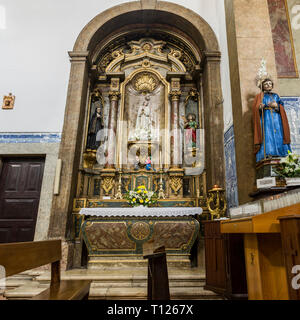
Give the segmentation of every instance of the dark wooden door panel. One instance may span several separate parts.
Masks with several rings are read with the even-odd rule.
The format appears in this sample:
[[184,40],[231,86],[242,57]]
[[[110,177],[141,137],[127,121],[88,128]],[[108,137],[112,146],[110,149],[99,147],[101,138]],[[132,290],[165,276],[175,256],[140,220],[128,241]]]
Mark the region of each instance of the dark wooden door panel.
[[19,182],[21,176],[22,166],[19,164],[15,164],[11,163],[13,164],[7,164],[6,166],[7,174],[4,170],[3,175],[3,190],[4,190],[8,193],[16,193],[20,187],[21,186],[20,181]]
[[0,177],[0,243],[8,242],[33,241],[38,210],[44,167],[44,159],[40,158],[32,159],[33,158],[27,159],[16,159],[7,159],[4,161],[2,171]]
[[13,242],[9,240],[13,232],[13,226],[5,226],[5,224],[1,222],[0,233],[0,243],[4,243]]
[[0,189],[0,194],[3,194],[3,198],[26,198],[30,197],[34,198],[39,197],[41,186],[44,167],[44,163],[40,161],[42,160],[36,161],[32,160],[28,162],[21,162],[13,161],[10,163],[4,163],[2,172],[3,172],[1,180],[3,180],[3,185],[1,182]]
[[2,209],[0,213],[0,219],[35,219],[35,216],[37,212],[39,201],[39,199],[2,199],[2,206],[1,204]]
[[29,165],[28,163],[28,169],[27,174],[25,180],[24,192],[28,193],[29,192],[35,192],[39,194],[41,186],[41,174],[43,173],[42,170],[41,165],[39,164],[30,163]]

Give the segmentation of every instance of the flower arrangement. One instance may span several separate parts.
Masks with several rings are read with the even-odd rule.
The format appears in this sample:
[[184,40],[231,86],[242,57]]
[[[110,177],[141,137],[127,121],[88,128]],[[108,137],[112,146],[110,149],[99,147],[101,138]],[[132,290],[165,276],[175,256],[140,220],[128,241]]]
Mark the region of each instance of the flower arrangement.
[[292,152],[288,151],[288,155],[285,158],[281,159],[280,163],[275,170],[276,173],[283,177],[287,178],[291,178],[300,177],[300,156],[296,154],[290,153]]
[[150,206],[156,203],[157,201],[157,197],[155,193],[151,191],[147,191],[146,187],[142,185],[133,190],[128,192],[125,197],[128,201],[130,205],[134,207],[137,206]]

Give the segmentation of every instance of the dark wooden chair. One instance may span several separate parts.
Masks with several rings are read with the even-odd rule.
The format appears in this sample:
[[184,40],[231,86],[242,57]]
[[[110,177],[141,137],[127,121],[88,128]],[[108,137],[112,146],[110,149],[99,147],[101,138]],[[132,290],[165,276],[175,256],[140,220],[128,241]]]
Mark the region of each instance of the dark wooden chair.
[[152,253],[144,249],[144,259],[148,259],[148,272],[147,291],[148,295],[147,300],[170,300],[170,296],[168,274],[166,257],[165,246],[160,247],[149,251],[152,251]]
[[45,265],[51,263],[51,280],[50,287],[32,298],[34,300],[79,300],[88,299],[91,281],[81,280],[71,280],[61,281],[60,276],[60,261],[62,257],[61,248],[61,240],[51,240],[47,241],[27,242],[0,244],[0,263],[5,269],[6,273],[6,277],[10,276]]

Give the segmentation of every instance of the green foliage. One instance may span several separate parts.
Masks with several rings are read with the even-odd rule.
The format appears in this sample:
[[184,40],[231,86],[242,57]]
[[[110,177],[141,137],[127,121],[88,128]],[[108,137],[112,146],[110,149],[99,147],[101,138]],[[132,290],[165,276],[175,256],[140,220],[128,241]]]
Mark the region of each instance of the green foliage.
[[284,157],[286,158],[281,159],[280,163],[276,168],[274,171],[278,174],[283,177],[290,178],[296,177],[300,177],[300,156],[292,153],[288,150],[288,156]]

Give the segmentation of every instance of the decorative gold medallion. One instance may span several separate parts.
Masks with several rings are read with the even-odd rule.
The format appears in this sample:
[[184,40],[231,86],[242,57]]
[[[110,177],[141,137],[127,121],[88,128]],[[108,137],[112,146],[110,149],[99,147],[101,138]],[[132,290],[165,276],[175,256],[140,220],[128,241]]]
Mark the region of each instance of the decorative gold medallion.
[[132,225],[131,232],[132,237],[136,239],[137,240],[143,240],[147,238],[149,236],[150,232],[150,228],[148,224],[144,222],[137,222]]

